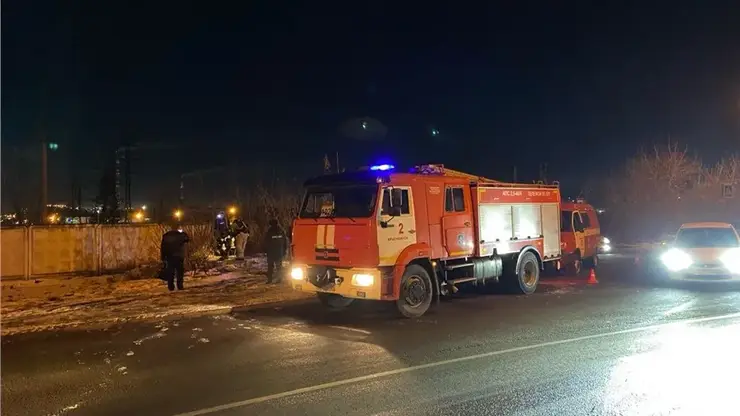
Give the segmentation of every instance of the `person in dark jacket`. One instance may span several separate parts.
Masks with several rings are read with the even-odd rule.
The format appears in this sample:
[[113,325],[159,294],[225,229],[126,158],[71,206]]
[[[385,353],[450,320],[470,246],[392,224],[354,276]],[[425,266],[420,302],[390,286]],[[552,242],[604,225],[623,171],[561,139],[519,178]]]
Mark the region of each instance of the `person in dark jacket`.
[[185,244],[190,241],[188,234],[183,231],[177,224],[173,224],[170,231],[166,232],[162,237],[161,248],[161,259],[164,264],[164,270],[168,288],[172,292],[175,288],[176,281],[178,290],[183,290],[184,276]]
[[269,221],[269,227],[265,236],[265,245],[268,265],[267,274],[267,283],[279,282],[282,278],[282,265],[283,259],[287,250],[287,240],[284,232],[278,224],[277,220],[273,219]]

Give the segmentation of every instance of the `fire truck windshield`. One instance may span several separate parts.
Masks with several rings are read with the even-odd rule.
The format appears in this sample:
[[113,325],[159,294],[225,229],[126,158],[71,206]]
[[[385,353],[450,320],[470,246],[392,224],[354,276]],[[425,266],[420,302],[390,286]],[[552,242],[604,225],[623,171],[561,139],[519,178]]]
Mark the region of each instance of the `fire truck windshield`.
[[300,214],[301,218],[342,217],[357,218],[366,218],[372,216],[375,210],[378,190],[377,185],[365,185],[361,186],[348,186],[309,188],[305,198],[303,202]]

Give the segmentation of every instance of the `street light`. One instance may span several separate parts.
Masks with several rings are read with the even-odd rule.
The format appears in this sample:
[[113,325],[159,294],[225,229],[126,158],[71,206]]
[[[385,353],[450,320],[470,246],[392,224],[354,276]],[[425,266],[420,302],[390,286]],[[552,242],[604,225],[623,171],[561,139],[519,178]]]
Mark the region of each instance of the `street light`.
[[174,213],[174,217],[178,220],[180,220],[182,216],[182,211],[180,210],[176,210]]
[[139,211],[135,213],[135,219],[139,221],[142,221],[144,217],[144,216],[143,212]]
[[228,208],[228,211],[230,215],[235,215],[237,212],[237,208],[233,206],[232,206]]
[[146,205],[142,205],[141,209],[144,210],[148,209],[147,208],[147,206]]

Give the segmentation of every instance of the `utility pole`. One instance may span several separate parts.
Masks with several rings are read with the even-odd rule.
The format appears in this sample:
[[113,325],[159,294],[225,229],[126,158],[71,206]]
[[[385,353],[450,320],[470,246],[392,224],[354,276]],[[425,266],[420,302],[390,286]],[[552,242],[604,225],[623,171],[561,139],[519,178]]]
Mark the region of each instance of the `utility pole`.
[[58,149],[58,144],[54,142],[47,142],[42,139],[41,170],[41,195],[42,211],[41,209],[42,216],[41,220],[42,222],[46,220],[48,212],[48,160],[47,149],[54,151]]
[[513,182],[516,183],[517,181],[517,166],[514,166],[513,169]]
[[[126,214],[130,211],[132,207],[131,194],[131,174],[132,176],[131,167],[131,146],[127,145],[124,150],[125,164],[125,182],[124,203],[124,207]],[[125,218],[128,218],[127,214]]]
[[48,172],[47,161],[47,145],[46,141],[42,141],[41,146],[42,144],[41,165],[41,205],[42,203],[41,212],[41,220],[42,222],[46,220],[47,216],[48,194],[47,196],[48,188],[48,177],[47,170]]

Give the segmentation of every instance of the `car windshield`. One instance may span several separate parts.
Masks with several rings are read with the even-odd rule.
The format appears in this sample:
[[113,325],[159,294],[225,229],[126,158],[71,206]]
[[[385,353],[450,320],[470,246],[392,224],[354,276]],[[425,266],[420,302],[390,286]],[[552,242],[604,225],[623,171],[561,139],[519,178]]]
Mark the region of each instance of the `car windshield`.
[[304,200],[300,214],[300,218],[341,217],[353,217],[364,218],[369,217],[374,213],[378,190],[377,184],[370,186],[347,186],[331,188],[309,189]]
[[734,230],[730,228],[685,228],[680,230],[676,238],[675,246],[683,248],[727,248],[740,246],[740,242]]

